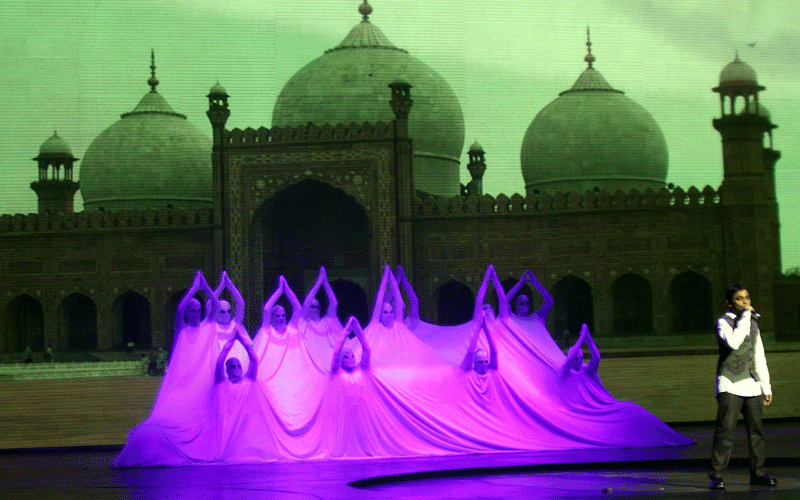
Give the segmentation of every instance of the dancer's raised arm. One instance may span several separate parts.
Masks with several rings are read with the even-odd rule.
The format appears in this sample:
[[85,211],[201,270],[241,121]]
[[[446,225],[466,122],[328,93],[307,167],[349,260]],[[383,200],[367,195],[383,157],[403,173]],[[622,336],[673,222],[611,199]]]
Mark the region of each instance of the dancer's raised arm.
[[265,303],[263,307],[262,314],[262,328],[266,328],[271,325],[272,319],[272,310],[273,308],[284,291],[284,280],[280,279],[279,278],[277,287]]
[[389,277],[389,286],[392,292],[394,301],[393,303],[394,313],[394,321],[401,324],[404,322],[405,304],[397,281],[388,264],[386,267],[389,272],[388,279]]
[[598,371],[601,358],[600,352],[596,345],[586,324],[583,324],[581,333],[583,336],[583,330],[587,331],[586,332],[585,337],[585,342],[589,349],[591,356],[590,360],[586,367],[586,373],[595,373]]
[[548,291],[539,281],[536,277],[530,270],[526,270],[525,277],[541,296],[543,300],[543,304],[534,314],[540,317],[541,319],[546,320],[552,308],[554,301],[551,295]]
[[236,336],[244,347],[248,355],[249,361],[249,368],[246,377],[254,381],[257,379],[258,359],[253,347],[252,342],[249,336],[242,326],[237,324],[236,327],[237,336]]
[[[320,319],[321,314],[320,310],[321,306],[318,300],[316,300],[316,295],[326,278],[326,272],[324,267],[320,267],[317,279],[312,287],[307,294],[302,305],[302,318],[309,319],[316,321]],[[313,310],[316,305],[316,311]]]
[[385,265],[382,277],[380,284],[377,291],[372,316],[370,322],[372,324],[380,322],[382,312],[383,312],[384,299],[386,294],[386,289],[389,279],[389,275],[391,275],[391,271],[388,265]]
[[225,364],[227,357],[234,345],[237,339],[235,335],[233,339],[232,337],[224,346],[218,357],[216,364],[215,375],[215,382],[219,383],[225,381]]
[[284,292],[291,306],[292,310],[292,314],[289,323],[290,324],[295,327],[297,326],[301,315],[300,312],[302,309],[301,305],[297,297],[288,284],[284,276],[280,276],[279,279],[283,281]]
[[568,351],[564,362],[561,369],[561,375],[564,376],[569,375],[571,371],[579,371],[583,365],[584,354],[581,348],[585,339],[588,334],[588,328],[584,325],[576,342]]
[[226,271],[223,270],[221,280],[224,279],[225,285],[234,300],[234,305],[235,309],[234,318],[235,323],[239,325],[243,324],[245,309],[245,305],[244,300],[238,289],[232,281]]
[[343,347],[348,339],[351,333],[354,333],[359,340],[362,346],[362,355],[359,367],[363,370],[369,369],[370,365],[371,350],[362,329],[360,324],[354,316],[351,316],[343,330],[342,335],[333,353],[331,365],[331,374],[336,373],[340,368],[349,372],[355,370],[355,356],[351,349]]
[[338,300],[331,286],[326,273],[325,277],[322,283],[328,299],[328,305],[325,316],[329,318],[335,319],[337,324],[341,325],[338,318]]
[[[187,326],[186,317],[187,309],[194,317],[189,320],[190,326],[196,326],[201,322],[210,317],[215,317],[210,315],[212,307],[208,307],[206,313],[206,318],[201,318],[199,300],[194,296],[202,289],[210,299],[214,296],[201,271],[197,269],[193,282],[191,286],[182,299],[177,308],[174,330],[176,335]],[[210,300],[211,305],[217,301]]]
[[498,319],[505,319],[510,317],[510,308],[508,299],[505,294],[498,276],[493,267],[492,269],[491,279],[495,289],[498,300]]
[[406,292],[409,302],[409,314],[405,319],[407,327],[412,330],[420,323],[419,308],[418,298],[402,266],[398,264],[396,271],[396,278],[400,285],[402,285]]

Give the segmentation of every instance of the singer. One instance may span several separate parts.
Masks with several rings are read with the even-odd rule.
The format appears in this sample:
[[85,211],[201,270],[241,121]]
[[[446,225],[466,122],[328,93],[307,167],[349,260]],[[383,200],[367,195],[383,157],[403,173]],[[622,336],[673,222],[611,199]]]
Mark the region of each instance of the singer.
[[773,402],[769,374],[757,319],[759,317],[752,306],[748,290],[740,283],[733,283],[726,290],[727,312],[717,321],[717,337],[719,348],[719,359],[717,367],[717,394],[718,410],[709,472],[711,490],[725,490],[723,479],[733,448],[733,439],[739,413],[743,415],[747,430],[750,462],[750,485],[772,487],[776,486],[776,480],[765,473],[765,447],[762,423],[762,403],[766,406]]

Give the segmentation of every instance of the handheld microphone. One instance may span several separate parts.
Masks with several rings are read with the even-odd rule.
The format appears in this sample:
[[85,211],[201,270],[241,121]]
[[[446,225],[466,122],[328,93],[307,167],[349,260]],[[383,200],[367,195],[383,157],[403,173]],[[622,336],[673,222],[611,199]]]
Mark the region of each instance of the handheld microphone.
[[751,317],[756,320],[760,320],[761,318],[760,314],[755,311],[756,310],[751,310]]

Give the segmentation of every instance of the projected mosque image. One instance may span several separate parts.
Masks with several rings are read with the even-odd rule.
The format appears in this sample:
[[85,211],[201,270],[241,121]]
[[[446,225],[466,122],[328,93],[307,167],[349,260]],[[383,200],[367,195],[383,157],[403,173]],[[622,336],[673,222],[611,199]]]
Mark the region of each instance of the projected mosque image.
[[[772,148],[773,123],[759,96],[764,90],[754,69],[736,56],[701,93],[720,101],[719,115],[710,123],[721,135],[724,177],[721,186],[668,186],[668,150],[663,134],[649,112],[613,85],[615,68],[603,65],[602,40],[587,44],[585,60],[575,60],[574,72],[562,75],[563,91],[531,119],[527,131],[507,131],[524,136],[519,165],[525,181],[516,194],[484,194],[481,179],[492,167],[491,154],[474,141],[466,150],[464,118],[458,95],[436,71],[393,43],[378,27],[379,15],[364,1],[351,32],[284,83],[274,107],[272,124],[252,123],[253,128],[228,130],[225,123],[237,105],[236,92],[218,82],[195,97],[208,100],[209,124],[190,123],[159,89],[157,58],[142,62],[142,87],[130,89],[131,103],[119,102],[120,119],[98,135],[84,152],[71,150],[68,136],[43,137],[40,151],[31,151],[31,186],[39,198],[39,214],[0,215],[0,295],[5,328],[0,337],[0,350],[113,350],[131,343],[138,349],[172,346],[176,309],[199,269],[213,286],[224,269],[244,299],[242,324],[253,337],[262,325],[262,307],[285,276],[286,286],[305,296],[324,266],[343,326],[352,315],[366,328],[385,266],[401,264],[418,298],[422,321],[442,326],[472,323],[477,291],[490,262],[507,291],[530,269],[554,299],[546,330],[577,339],[584,323],[594,338],[685,335],[711,332],[728,281],[745,281],[764,312],[773,310],[772,291],[780,270],[780,239],[773,169],[781,154]],[[536,311],[541,296],[527,285],[521,291]],[[73,199],[79,189],[84,201],[84,210],[75,213]],[[774,314],[764,314],[762,329],[772,332]],[[473,180],[463,186],[458,178],[465,167]],[[491,293],[494,308],[501,294]]]

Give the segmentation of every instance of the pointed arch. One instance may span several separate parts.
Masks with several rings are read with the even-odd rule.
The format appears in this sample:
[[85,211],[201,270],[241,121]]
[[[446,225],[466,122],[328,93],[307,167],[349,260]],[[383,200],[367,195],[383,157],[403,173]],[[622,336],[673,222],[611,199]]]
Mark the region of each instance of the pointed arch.
[[34,351],[42,351],[44,347],[43,309],[39,300],[27,294],[22,294],[12,299],[5,308],[5,327],[0,340],[0,351],[11,352],[23,351],[28,346]]
[[151,310],[149,301],[143,296],[133,291],[127,291],[116,298],[112,305],[112,344],[114,349],[125,349],[129,341],[133,343],[135,349],[149,349],[152,344]]
[[254,212],[249,229],[249,272],[253,296],[248,298],[249,315],[260,320],[260,305],[271,294],[279,275],[284,275],[295,292],[304,289],[306,275],[315,275],[321,265],[327,269],[329,276],[341,276],[358,283],[370,283],[371,229],[370,221],[364,206],[349,194],[324,182],[309,178],[287,187],[267,200]]
[[592,289],[588,282],[573,275],[567,275],[558,281],[553,287],[551,292],[554,302],[552,313],[553,323],[551,334],[558,339],[564,337],[564,332],[568,332],[570,337],[577,337],[580,333],[581,328],[584,323],[589,327],[590,331],[594,331],[594,318]]
[[98,342],[97,329],[97,308],[95,302],[89,297],[76,291],[62,300],[58,307],[58,345],[61,350],[88,350],[97,349]]
[[648,280],[634,273],[628,273],[616,279],[612,285],[613,319],[614,333],[618,335],[653,333],[653,316],[652,289]]
[[686,271],[675,276],[670,285],[670,294],[672,305],[672,325],[673,331],[687,333],[691,332],[704,333],[712,332],[714,328],[714,322],[711,283],[707,278],[694,271]]

